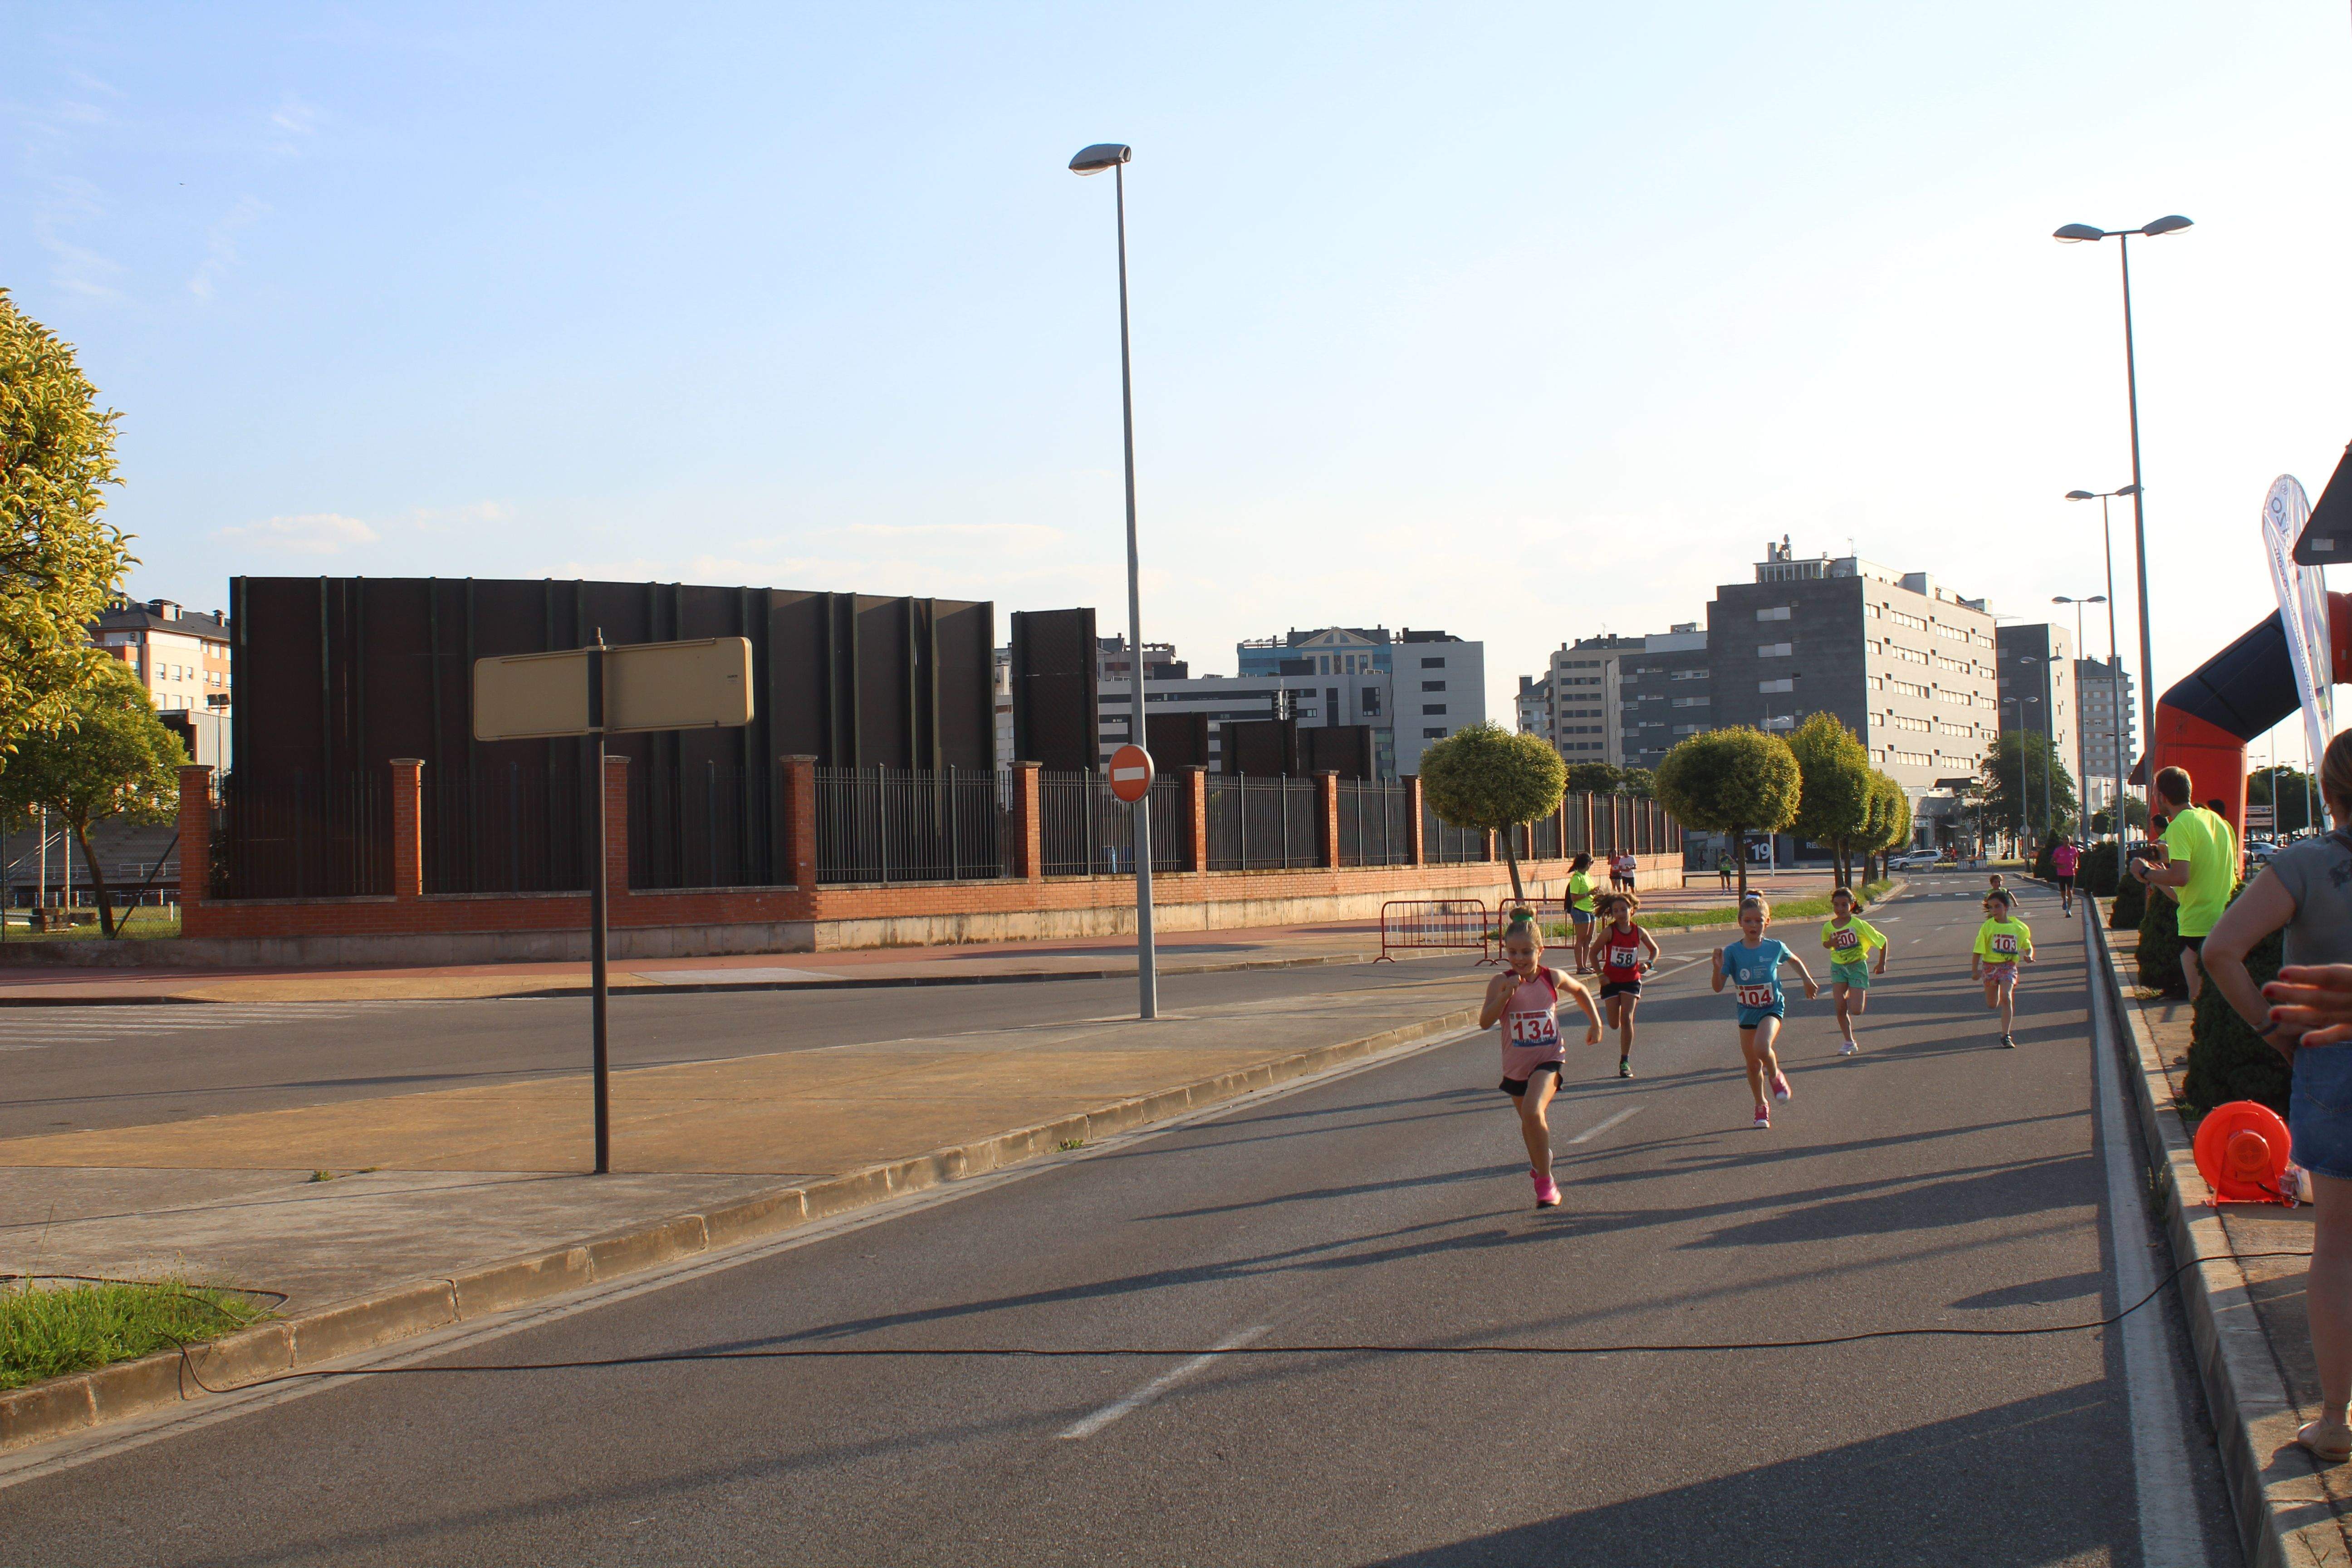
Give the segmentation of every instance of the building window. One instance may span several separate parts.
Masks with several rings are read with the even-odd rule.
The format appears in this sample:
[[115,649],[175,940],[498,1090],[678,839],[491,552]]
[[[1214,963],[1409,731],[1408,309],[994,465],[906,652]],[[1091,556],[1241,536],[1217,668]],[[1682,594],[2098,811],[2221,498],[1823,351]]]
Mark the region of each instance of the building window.
[[1790,607],[1787,605],[1776,605],[1759,608],[1755,613],[1755,617],[1758,622],[1777,621],[1785,621],[1790,618]]
[[1420,668],[1427,669],[1446,668],[1446,659],[1442,657],[1423,657],[1420,662]]
[[1446,731],[1443,727],[1426,728],[1423,731],[1423,738],[1426,740],[1444,738]]
[[1422,689],[1423,692],[1442,692],[1446,690],[1446,683],[1443,680],[1423,680]]
[[1793,689],[1792,680],[1788,679],[1759,682],[1758,689],[1760,693],[1785,693],[1791,692]]
[[1675,708],[1687,708],[1711,705],[1711,698],[1706,694],[1693,697],[1678,697],[1672,700],[1672,706]]
[[1756,657],[1762,658],[1791,657],[1792,653],[1792,645],[1789,643],[1759,645]]
[[1446,714],[1448,710],[1446,704],[1441,703],[1424,705],[1423,710],[1424,716],[1442,716]]

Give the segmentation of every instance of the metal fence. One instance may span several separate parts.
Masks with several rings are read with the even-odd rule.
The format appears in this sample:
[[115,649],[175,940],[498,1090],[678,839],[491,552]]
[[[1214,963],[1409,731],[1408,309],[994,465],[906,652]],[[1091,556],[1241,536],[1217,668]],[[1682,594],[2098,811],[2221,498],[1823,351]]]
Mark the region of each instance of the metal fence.
[[1340,866],[1398,866],[1411,863],[1411,793],[1408,786],[1342,780],[1338,781],[1338,854]]
[[[1134,807],[1111,795],[1106,777],[1097,771],[1040,771],[1037,778],[1041,873],[1049,877],[1134,875]],[[1152,868],[1156,873],[1183,870],[1189,834],[1183,781],[1178,775],[1155,778],[1146,797],[1150,817]]]
[[933,881],[998,878],[1007,874],[1003,848],[1010,809],[1010,775],[992,769],[919,770],[821,767],[814,770],[818,883],[823,884]]
[[1426,864],[1467,864],[1488,860],[1485,834],[1475,829],[1460,828],[1444,824],[1424,800],[1423,810],[1423,851]]
[[1214,871],[1314,868],[1323,864],[1317,823],[1318,802],[1316,781],[1281,775],[1260,777],[1240,774],[1206,779],[1208,869]]
[[214,809],[211,896],[222,900],[384,895],[392,892],[389,779],[375,773],[320,775],[297,771],[286,781],[265,784],[227,774],[221,778]]
[[550,776],[546,770],[513,764],[455,771],[426,771],[420,797],[424,888],[427,893],[496,893],[583,891],[589,886],[591,851],[586,842],[578,781]]

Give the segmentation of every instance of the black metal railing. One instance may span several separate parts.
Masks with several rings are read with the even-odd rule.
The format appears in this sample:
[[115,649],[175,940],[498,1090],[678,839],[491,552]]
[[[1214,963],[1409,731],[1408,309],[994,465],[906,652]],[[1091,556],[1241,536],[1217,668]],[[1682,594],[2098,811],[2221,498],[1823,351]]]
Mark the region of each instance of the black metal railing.
[[220,900],[388,895],[392,890],[390,779],[374,773],[320,775],[296,770],[289,777],[264,782],[226,773],[220,780],[214,810],[212,896]]
[[1340,866],[1384,867],[1411,863],[1411,792],[1407,786],[1344,779],[1338,781],[1338,848]]
[[424,888],[427,893],[516,893],[583,891],[589,887],[591,863],[578,780],[541,768],[510,763],[455,770],[425,770],[420,795]]
[[1431,864],[1463,864],[1482,862],[1489,858],[1484,833],[1475,829],[1457,827],[1444,823],[1424,800],[1423,810],[1423,851],[1425,862]]
[[1005,846],[1012,775],[992,769],[919,770],[821,767],[814,770],[818,883],[877,883],[994,879],[1006,875]]
[[[1115,798],[1100,773],[1041,770],[1037,777],[1041,870],[1045,877],[1134,875],[1134,807]],[[1148,795],[1154,872],[1182,870],[1188,838],[1183,783],[1179,776],[1155,778]]]
[[1323,864],[1317,826],[1318,794],[1316,780],[1281,775],[1263,777],[1237,774],[1208,778],[1206,805],[1209,869],[1218,871],[1312,868]]

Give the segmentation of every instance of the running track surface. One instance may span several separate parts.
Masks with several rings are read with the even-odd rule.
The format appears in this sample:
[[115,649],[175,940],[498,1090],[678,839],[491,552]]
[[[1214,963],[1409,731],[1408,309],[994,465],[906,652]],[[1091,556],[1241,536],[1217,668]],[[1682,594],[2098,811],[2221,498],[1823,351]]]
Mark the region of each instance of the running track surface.
[[[2122,1339],[2111,1332],[2001,1339],[1885,1340],[1825,1349],[1475,1361],[1368,1355],[1199,1358],[1215,1346],[1326,1342],[1435,1345],[1750,1341],[1906,1325],[2024,1326],[2097,1317],[2116,1308],[2079,931],[2038,891],[2026,900],[2043,958],[2021,985],[2017,1051],[2003,1050],[1966,971],[1977,884],[1937,879],[1874,914],[1895,945],[1853,1059],[1839,1060],[1828,1002],[1793,1001],[1782,1054],[1797,1092],[1769,1131],[1751,1131],[1727,999],[1706,993],[1705,961],[1668,977],[1645,1004],[1636,1079],[1615,1079],[1613,1046],[1590,1050],[1553,1111],[1564,1206],[1536,1213],[1489,1036],[1440,1047],[779,1250],[638,1288],[452,1352],[468,1363],[808,1346],[1152,1345],[1156,1360],[770,1362],[345,1381],[216,1418],[110,1436],[0,1470],[0,1560],[14,1563],[1210,1563],[2039,1564],[2143,1563]],[[2192,1505],[2171,1562],[2238,1561],[2170,1299],[2152,1375],[2181,1395],[2184,1461],[2164,1484]],[[1778,929],[1802,953],[1817,952],[1811,922]]]

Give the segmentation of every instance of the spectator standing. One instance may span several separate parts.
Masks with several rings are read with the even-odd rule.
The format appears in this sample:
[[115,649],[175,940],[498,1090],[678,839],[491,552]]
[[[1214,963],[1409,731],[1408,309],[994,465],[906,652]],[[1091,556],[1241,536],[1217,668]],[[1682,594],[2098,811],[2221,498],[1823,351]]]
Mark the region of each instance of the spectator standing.
[[2293,1070],[2290,1128],[2294,1163],[2312,1173],[2315,1215],[2314,1247],[2306,1286],[2306,1312],[2322,1392],[2319,1416],[2297,1434],[2304,1445],[2330,1464],[2352,1459],[2352,1425],[2346,1413],[2352,1397],[2352,1044],[2324,1042],[2342,1031],[2305,1035],[2310,1019],[2282,1023],[2246,970],[2246,954],[2273,931],[2284,931],[2284,984],[2271,987],[2291,1000],[2307,1001],[2302,991],[2326,992],[2325,983],[2297,985],[2329,973],[2321,966],[2352,966],[2352,730],[2336,735],[2324,753],[2319,789],[2336,830],[2283,848],[2217,921],[2203,942],[2203,965],[2233,1009],[2289,1060]]
[[2225,909],[2237,884],[2239,857],[2234,834],[2226,818],[2210,809],[2190,805],[2191,778],[2186,770],[2168,766],[2156,775],[2157,793],[2170,809],[2163,834],[2164,858],[2162,865],[2135,855],[2130,863],[2130,873],[2150,888],[2162,888],[2178,901],[2181,962],[2189,1000],[2193,1003],[2202,992],[2203,977],[2199,953],[2208,934]]

